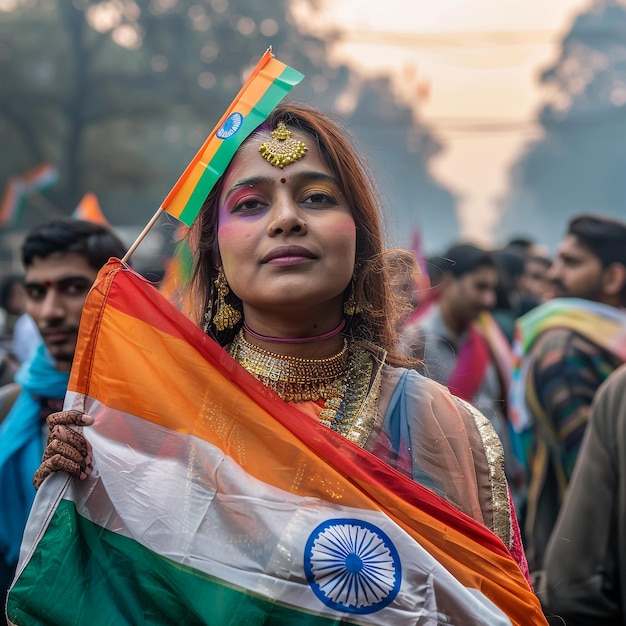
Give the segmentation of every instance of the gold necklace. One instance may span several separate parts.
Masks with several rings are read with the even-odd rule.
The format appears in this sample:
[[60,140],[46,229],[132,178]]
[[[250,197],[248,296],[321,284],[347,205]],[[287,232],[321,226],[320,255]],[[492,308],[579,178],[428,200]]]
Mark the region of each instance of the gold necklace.
[[340,352],[330,357],[321,359],[308,359],[282,355],[261,348],[247,341],[240,329],[228,351],[245,369],[266,386],[272,389],[284,400],[288,402],[315,401],[336,396],[341,385],[340,381],[348,369],[348,343],[346,339]]
[[274,391],[286,402],[295,402],[324,400],[324,406],[319,416],[320,422],[360,446],[364,445],[373,426],[377,412],[378,391],[380,384],[380,368],[373,377],[374,365],[371,353],[360,344],[344,342],[342,350],[334,356],[323,359],[307,359],[282,355],[258,347],[247,341],[240,329],[228,351],[236,361],[258,380]]

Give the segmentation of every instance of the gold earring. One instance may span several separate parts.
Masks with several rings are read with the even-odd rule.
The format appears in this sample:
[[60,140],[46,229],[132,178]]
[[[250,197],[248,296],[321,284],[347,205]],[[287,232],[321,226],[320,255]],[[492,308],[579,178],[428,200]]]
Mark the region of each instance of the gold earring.
[[356,299],[356,277],[353,275],[351,283],[350,293],[348,299],[344,302],[343,309],[345,314],[351,316],[362,313],[363,311],[362,307],[359,304]]
[[226,302],[225,298],[230,292],[226,278],[222,267],[220,267],[218,276],[214,282],[217,292],[217,305],[215,315],[212,320],[218,331],[234,328],[238,322],[242,319],[241,313],[231,305]]

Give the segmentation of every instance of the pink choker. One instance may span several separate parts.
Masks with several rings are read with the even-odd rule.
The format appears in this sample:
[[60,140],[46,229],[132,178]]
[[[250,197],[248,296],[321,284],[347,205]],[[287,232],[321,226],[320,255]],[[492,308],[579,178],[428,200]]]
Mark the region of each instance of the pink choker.
[[337,327],[323,334],[312,336],[291,338],[287,338],[267,336],[257,333],[250,328],[245,321],[243,325],[246,332],[256,339],[263,341],[277,343],[305,343],[324,340],[335,336],[341,332],[346,324],[345,317]]

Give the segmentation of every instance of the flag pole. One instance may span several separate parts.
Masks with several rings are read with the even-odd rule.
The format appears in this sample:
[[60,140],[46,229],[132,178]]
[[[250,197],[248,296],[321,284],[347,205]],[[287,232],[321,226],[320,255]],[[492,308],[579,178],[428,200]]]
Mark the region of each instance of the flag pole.
[[131,246],[124,256],[121,260],[122,263],[126,263],[131,256],[150,230],[154,225],[164,211],[165,210],[161,207],[158,209]]

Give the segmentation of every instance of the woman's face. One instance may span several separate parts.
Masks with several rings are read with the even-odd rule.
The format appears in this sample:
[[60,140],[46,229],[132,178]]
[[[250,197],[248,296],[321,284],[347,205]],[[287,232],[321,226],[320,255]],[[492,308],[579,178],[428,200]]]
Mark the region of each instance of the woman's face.
[[309,147],[304,157],[282,169],[271,165],[259,153],[259,144],[270,139],[269,132],[252,137],[241,148],[226,173],[219,198],[218,243],[224,270],[231,289],[243,302],[245,315],[248,320],[257,313],[309,315],[318,311],[337,323],[340,318],[344,291],[350,282],[354,267],[356,243],[356,225],[338,183],[322,160],[314,141],[303,133],[293,131],[293,137],[304,142]]

